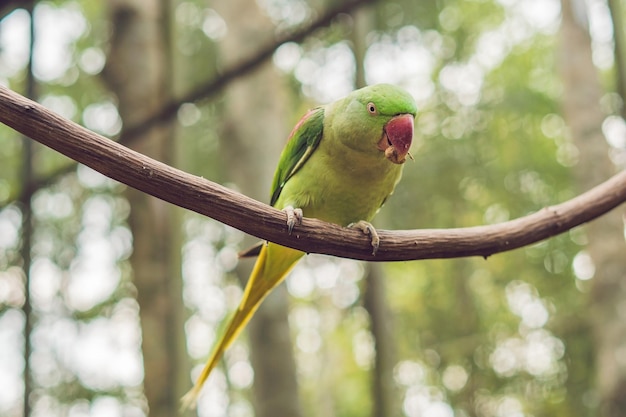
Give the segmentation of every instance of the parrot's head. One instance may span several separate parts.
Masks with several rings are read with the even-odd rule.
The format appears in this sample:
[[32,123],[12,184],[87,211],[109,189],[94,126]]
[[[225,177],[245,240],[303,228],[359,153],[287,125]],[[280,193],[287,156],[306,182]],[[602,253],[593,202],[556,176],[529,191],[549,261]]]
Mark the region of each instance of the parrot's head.
[[[414,129],[414,121],[417,109],[415,101],[409,93],[398,87],[387,84],[379,84],[356,90],[347,97],[346,108],[344,118],[350,126],[351,134],[343,136],[350,147],[366,152],[381,154],[389,161],[396,164],[403,164],[406,160],[412,142]],[[354,120],[358,123],[350,123]]]

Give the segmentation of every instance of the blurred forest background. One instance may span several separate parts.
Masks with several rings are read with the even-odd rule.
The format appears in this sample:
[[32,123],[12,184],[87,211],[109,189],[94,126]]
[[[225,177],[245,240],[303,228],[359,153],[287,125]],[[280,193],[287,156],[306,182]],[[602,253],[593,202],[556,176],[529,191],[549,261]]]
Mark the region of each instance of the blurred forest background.
[[[608,178],[626,163],[624,4],[621,0],[226,0],[66,0],[42,1],[0,0],[0,82],[70,119],[166,163],[226,185],[267,203],[271,177],[288,132],[308,107],[333,100],[364,84],[387,82],[405,87],[417,100],[415,163],[407,163],[403,180],[374,223],[387,229],[448,228],[502,222],[566,200]],[[306,257],[264,305],[209,380],[194,415],[245,417],[421,417],[626,416],[626,250],[622,207],[594,222],[533,246],[487,258],[370,264],[314,255]],[[254,241],[239,231],[126,188],[35,143],[2,125],[0,129],[0,416],[175,416],[181,395],[190,388],[226,318],[239,301],[251,261],[238,261],[236,252]]]

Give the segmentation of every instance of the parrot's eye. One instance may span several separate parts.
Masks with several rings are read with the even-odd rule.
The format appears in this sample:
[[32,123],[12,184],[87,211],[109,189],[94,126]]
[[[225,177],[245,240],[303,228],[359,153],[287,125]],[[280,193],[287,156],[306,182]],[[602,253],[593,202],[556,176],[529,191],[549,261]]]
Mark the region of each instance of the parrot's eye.
[[369,102],[367,105],[367,108],[369,113],[374,115],[377,114],[377,109],[374,103],[373,102]]

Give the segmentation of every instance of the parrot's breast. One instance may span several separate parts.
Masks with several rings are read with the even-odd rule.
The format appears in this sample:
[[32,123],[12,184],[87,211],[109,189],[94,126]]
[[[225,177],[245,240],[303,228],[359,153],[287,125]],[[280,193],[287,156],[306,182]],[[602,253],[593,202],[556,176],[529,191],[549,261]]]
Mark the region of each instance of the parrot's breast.
[[363,220],[368,221],[372,219],[388,196],[392,193],[401,176],[402,166],[388,161],[382,153],[377,152],[370,155],[361,155],[355,152],[327,152],[321,145],[303,167],[287,181],[275,206],[280,209],[289,205],[303,209],[304,215],[344,226]]

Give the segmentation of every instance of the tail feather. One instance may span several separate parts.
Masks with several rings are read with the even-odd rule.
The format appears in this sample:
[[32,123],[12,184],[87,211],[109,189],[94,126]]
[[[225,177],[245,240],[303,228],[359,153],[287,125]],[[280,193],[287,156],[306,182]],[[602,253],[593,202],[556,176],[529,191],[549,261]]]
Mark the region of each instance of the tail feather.
[[181,400],[183,410],[194,407],[203,386],[225,351],[243,330],[269,292],[281,282],[299,259],[304,253],[296,250],[270,243],[262,247],[245,289],[243,297],[224,334],[217,344],[193,387]]

